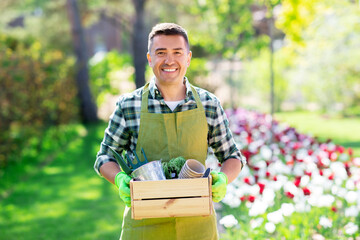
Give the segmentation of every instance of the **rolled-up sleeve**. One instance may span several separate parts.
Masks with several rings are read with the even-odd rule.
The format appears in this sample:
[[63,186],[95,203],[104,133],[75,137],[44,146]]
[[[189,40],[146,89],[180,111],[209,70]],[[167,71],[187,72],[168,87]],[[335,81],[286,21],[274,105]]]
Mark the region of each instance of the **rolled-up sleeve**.
[[242,165],[246,164],[246,159],[241,153],[235,142],[230,129],[228,120],[224,110],[218,100],[216,100],[217,106],[211,117],[209,132],[209,144],[220,163],[222,163],[228,159],[235,158],[242,162]]
[[94,166],[95,171],[101,176],[100,171],[100,167],[107,162],[111,161],[116,162],[116,161],[111,152],[109,148],[110,147],[116,151],[121,152],[126,149],[129,144],[130,135],[123,112],[122,105],[123,99],[120,97],[116,105],[116,109],[115,110],[110,117],[108,126],[105,131],[103,139],[100,146],[100,149],[97,154],[96,159]]

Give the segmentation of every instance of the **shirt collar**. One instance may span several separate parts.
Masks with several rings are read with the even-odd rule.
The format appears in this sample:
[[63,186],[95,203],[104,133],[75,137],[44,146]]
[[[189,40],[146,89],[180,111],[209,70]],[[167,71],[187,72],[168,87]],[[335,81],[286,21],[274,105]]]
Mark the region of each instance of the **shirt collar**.
[[[164,97],[162,97],[160,92],[158,88],[155,83],[156,77],[155,79],[155,75],[150,81],[149,86],[149,92],[155,100],[156,99],[161,99]],[[190,83],[186,77],[184,77],[184,81],[186,89],[186,100],[192,97],[193,96],[191,88],[191,84]]]

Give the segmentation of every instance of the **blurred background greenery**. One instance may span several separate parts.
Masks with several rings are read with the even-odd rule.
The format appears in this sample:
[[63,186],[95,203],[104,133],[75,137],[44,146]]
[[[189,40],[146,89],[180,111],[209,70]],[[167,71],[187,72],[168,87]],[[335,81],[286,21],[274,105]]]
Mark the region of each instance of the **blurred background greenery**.
[[[159,22],[176,22],[188,30],[193,57],[187,76],[192,83],[207,89],[217,95],[225,108],[240,107],[273,114],[278,119],[287,121],[305,132],[318,135],[324,139],[333,138],[339,144],[354,148],[356,156],[360,156],[360,140],[358,134],[360,111],[360,16],[360,1],[354,0],[207,0],[185,1],[165,0],[161,1],[145,0],[122,1],[52,0],[1,0],[0,7],[0,186],[1,199],[8,199],[13,191],[12,184],[40,173],[36,170],[49,165],[56,157],[58,152],[72,146],[74,139],[82,138],[101,126],[101,132],[105,128],[104,124],[113,110],[118,95],[133,90],[148,81],[152,74],[146,62],[147,36],[153,25]],[[91,156],[86,157],[76,154],[76,158],[83,160],[91,172],[98,145],[94,143]],[[100,145],[101,134],[97,138]],[[62,162],[67,157],[60,157]]]

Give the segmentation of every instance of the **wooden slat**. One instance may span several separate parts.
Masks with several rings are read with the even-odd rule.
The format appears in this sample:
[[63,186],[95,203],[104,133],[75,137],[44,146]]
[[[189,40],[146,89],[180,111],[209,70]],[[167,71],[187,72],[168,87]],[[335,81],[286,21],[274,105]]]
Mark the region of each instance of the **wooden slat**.
[[208,198],[211,191],[208,190],[211,185],[209,181],[210,178],[194,178],[192,179],[177,179],[157,181],[131,181],[130,185],[131,189],[131,194],[132,200],[146,199],[163,198],[191,197],[207,196]]
[[200,197],[198,198],[184,198],[170,199],[148,200],[138,200],[132,202],[132,218],[135,219],[154,218],[169,217],[200,216],[209,216],[212,212],[212,205],[208,197]]

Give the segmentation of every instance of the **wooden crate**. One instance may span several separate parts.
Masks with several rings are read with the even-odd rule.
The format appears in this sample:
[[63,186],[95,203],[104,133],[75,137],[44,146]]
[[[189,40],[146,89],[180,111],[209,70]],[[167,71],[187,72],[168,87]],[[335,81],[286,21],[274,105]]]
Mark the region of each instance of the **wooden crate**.
[[211,174],[208,178],[177,179],[154,181],[137,181],[131,180],[130,184],[131,198],[132,218],[136,219],[154,218],[171,217],[200,216],[207,216],[212,214],[212,208]]

